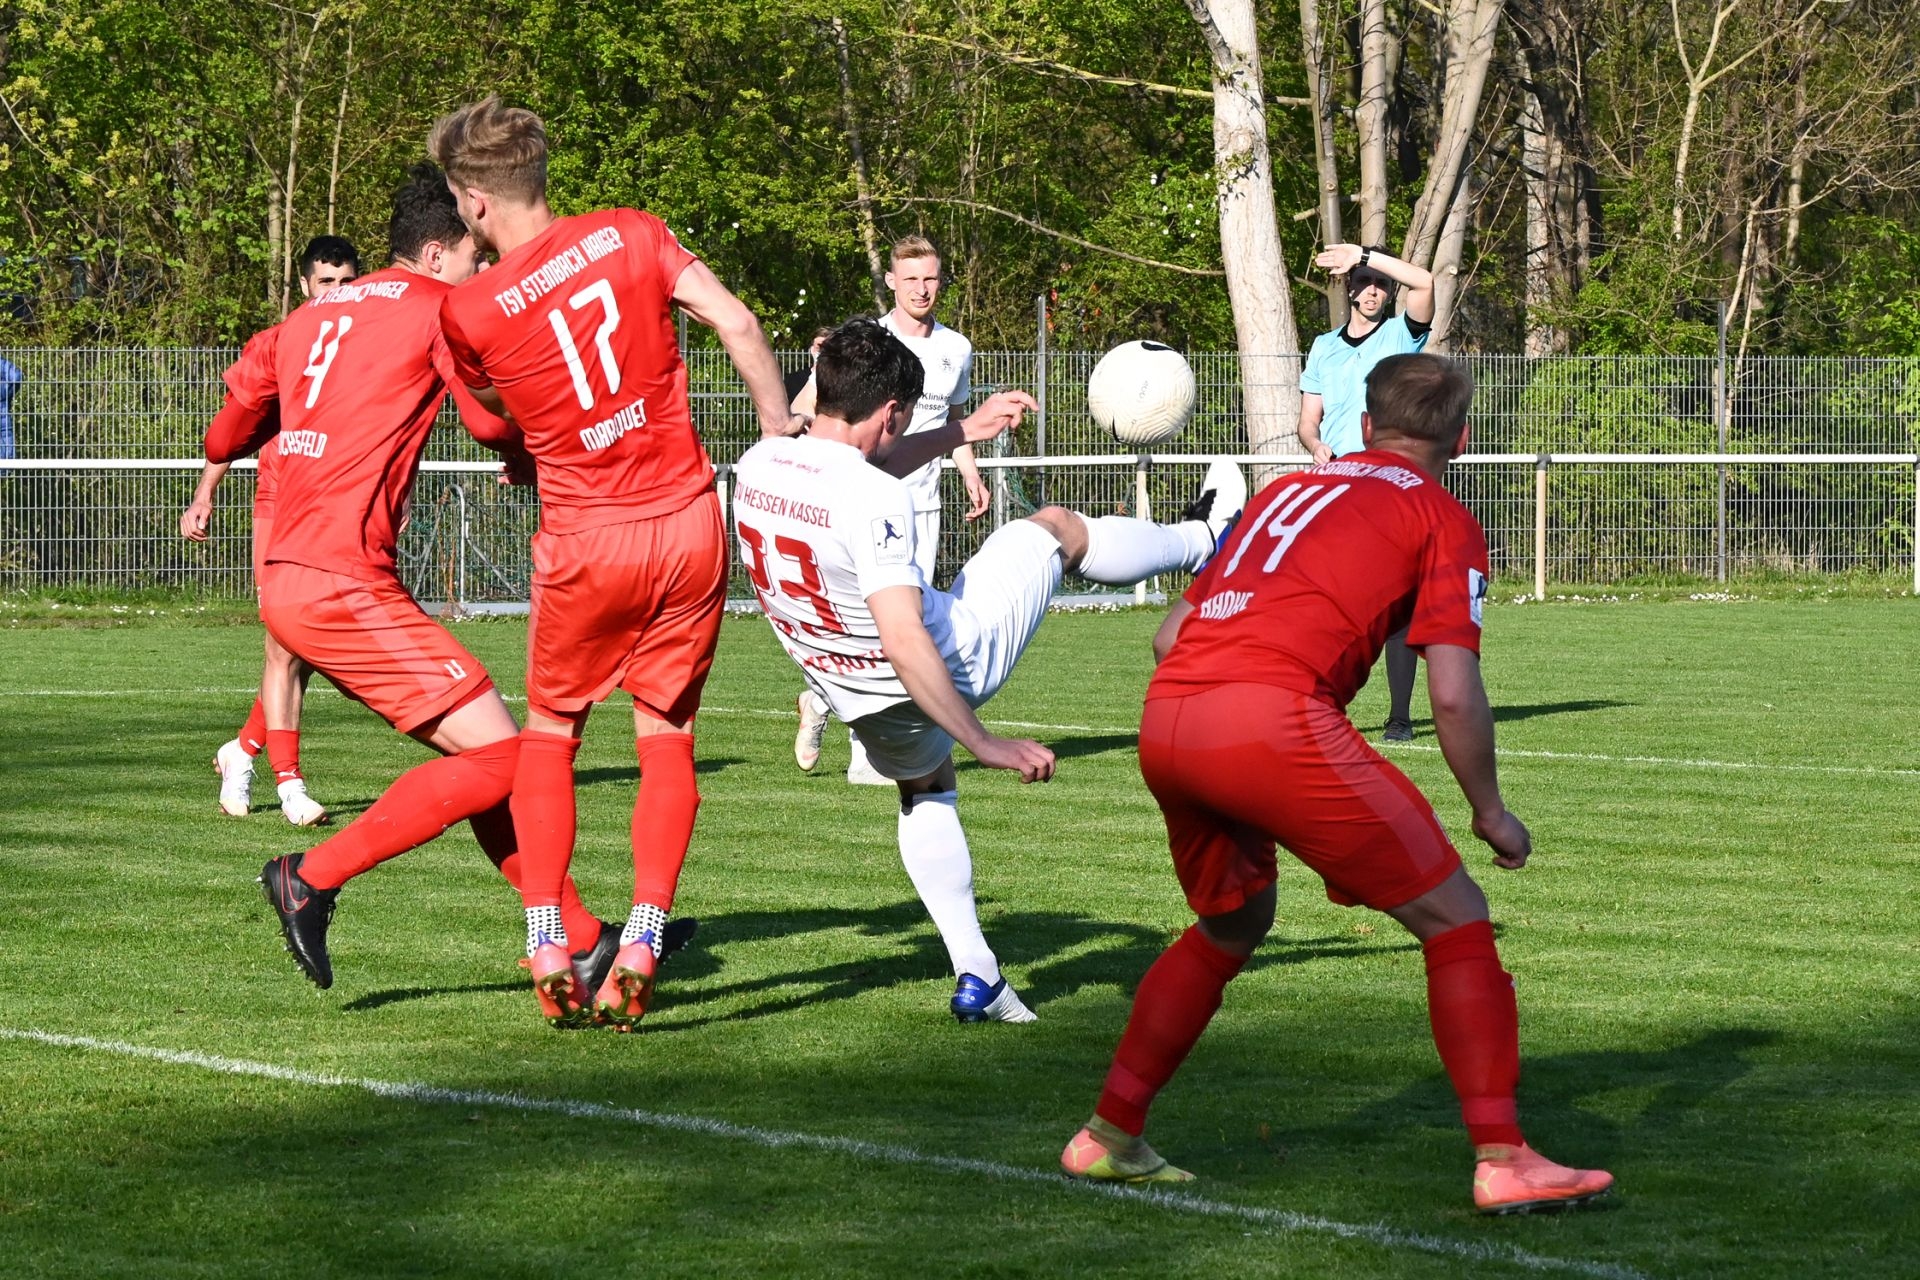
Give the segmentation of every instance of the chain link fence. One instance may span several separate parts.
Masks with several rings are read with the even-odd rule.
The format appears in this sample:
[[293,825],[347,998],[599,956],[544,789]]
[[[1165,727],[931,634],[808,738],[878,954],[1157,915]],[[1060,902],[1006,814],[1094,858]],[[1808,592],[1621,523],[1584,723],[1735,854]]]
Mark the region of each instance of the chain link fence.
[[[1906,571],[1915,561],[1915,453],[1920,450],[1920,360],[1759,358],[1727,366],[1710,357],[1577,357],[1546,359],[1468,356],[1477,380],[1472,451],[1447,481],[1487,527],[1497,579],[1600,584],[1647,576]],[[208,544],[181,540],[176,524],[198,477],[199,436],[221,401],[220,373],[237,353],[219,349],[21,349],[2,352],[24,375],[9,407],[15,458],[0,458],[0,589],[178,590],[240,598],[252,592],[247,542],[252,475],[242,466],[224,482]],[[1246,454],[1239,360],[1231,353],[1191,353],[1201,397],[1193,425],[1143,466],[1099,432],[1085,412],[1085,383],[1099,352],[978,352],[972,376],[977,395],[1012,386],[1034,391],[1046,409],[987,451],[995,504],[989,516],[971,526],[961,519],[959,482],[949,478],[938,577],[945,582],[992,528],[1050,501],[1091,513],[1174,513],[1189,499],[1210,456]],[[496,486],[486,472],[489,457],[448,414],[430,442],[403,545],[403,573],[421,598],[476,603],[525,601],[528,588],[527,542],[538,516],[533,495]],[[716,464],[729,466],[759,435],[750,404],[722,351],[692,350],[688,356],[694,414]],[[1540,454],[1555,455],[1543,487]]]

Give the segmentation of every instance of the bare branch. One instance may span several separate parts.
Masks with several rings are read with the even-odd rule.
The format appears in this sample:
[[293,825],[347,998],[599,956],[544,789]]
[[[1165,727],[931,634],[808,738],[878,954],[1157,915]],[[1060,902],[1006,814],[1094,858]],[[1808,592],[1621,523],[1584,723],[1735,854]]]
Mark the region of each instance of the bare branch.
[[1202,269],[1151,259],[1095,243],[1049,227],[1016,213],[977,201],[955,198],[933,197],[895,197],[903,204],[949,205],[973,209],[1009,219],[1041,233],[1104,254],[1147,266],[1192,276],[1218,278],[1226,275],[1223,270]]
[[[1024,67],[1045,74],[1118,87],[1139,89],[1166,95],[1202,99],[1210,102],[1214,96],[1211,90],[1171,85],[1134,78],[1104,75],[1054,61],[992,48],[922,32],[896,30],[892,34],[899,38],[916,39]],[[1271,95],[1265,100],[1271,105],[1311,107],[1312,99]]]

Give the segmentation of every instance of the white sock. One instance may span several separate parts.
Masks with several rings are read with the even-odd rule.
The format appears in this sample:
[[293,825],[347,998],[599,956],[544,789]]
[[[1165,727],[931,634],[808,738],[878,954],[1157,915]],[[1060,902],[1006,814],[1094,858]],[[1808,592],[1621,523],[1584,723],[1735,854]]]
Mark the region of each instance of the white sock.
[[621,934],[621,947],[644,940],[649,943],[656,959],[660,957],[663,945],[663,934],[668,915],[667,910],[651,904],[634,904]]
[[1000,979],[999,965],[979,926],[973,892],[970,853],[957,813],[956,791],[917,795],[898,819],[898,838],[903,864],[946,945],[955,974],[970,973],[991,985]]
[[1082,517],[1087,533],[1087,549],[1072,571],[1089,582],[1114,586],[1130,586],[1156,574],[1181,569],[1197,569],[1213,553],[1213,540],[1205,525],[1195,520],[1167,526],[1131,516]]
[[561,908],[557,905],[525,908],[527,935],[526,949],[529,958],[544,941],[559,945],[564,951],[568,946],[567,937],[562,921]]

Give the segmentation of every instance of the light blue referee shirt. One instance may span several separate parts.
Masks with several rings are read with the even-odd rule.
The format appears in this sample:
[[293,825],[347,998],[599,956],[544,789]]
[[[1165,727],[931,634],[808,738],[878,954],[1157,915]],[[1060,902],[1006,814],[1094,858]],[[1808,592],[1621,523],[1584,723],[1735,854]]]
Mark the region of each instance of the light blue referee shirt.
[[1300,379],[1300,391],[1321,396],[1324,405],[1319,435],[1336,457],[1362,450],[1361,415],[1365,408],[1365,380],[1373,367],[1388,356],[1421,352],[1431,333],[1430,325],[1419,325],[1417,334],[1403,314],[1386,320],[1357,342],[1347,336],[1345,328],[1327,332],[1315,339]]

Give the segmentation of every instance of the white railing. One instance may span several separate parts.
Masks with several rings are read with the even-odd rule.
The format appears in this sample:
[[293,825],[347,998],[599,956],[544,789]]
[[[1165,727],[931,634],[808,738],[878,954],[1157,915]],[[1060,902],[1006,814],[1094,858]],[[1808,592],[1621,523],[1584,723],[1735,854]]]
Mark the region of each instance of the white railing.
[[[1920,453],[1530,453],[1469,454],[1455,462],[1446,482],[1487,528],[1496,579],[1545,596],[1551,582],[1599,585],[1649,575],[1688,575],[1721,580],[1756,570],[1815,577],[1836,572],[1900,573],[1920,595]],[[209,596],[243,597],[251,593],[247,530],[252,462],[239,463],[224,485],[208,544],[181,540],[176,526],[203,463],[199,458],[0,458],[0,589],[186,590]],[[424,462],[403,549],[403,572],[421,597],[465,604],[525,601],[530,573],[526,543],[538,518],[533,494],[493,484],[494,463],[473,460]],[[942,581],[955,571],[987,531],[1048,501],[1092,513],[1166,514],[1180,509],[1214,456],[1231,456],[1263,478],[1307,465],[1304,456],[1078,453],[1069,455],[982,457],[996,493],[991,518],[969,527],[950,506],[939,556]]]

